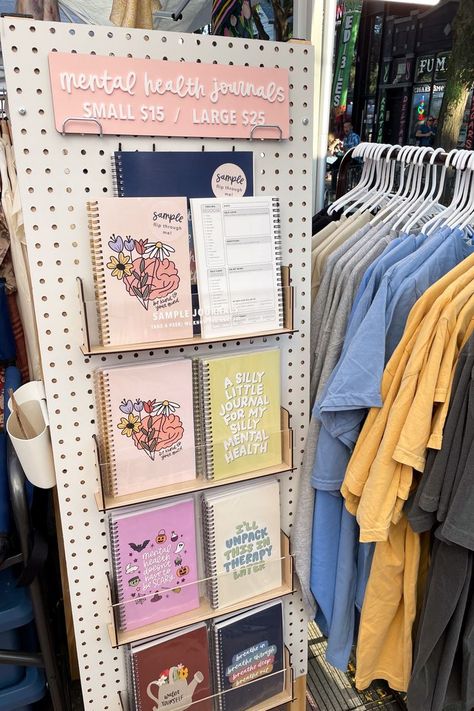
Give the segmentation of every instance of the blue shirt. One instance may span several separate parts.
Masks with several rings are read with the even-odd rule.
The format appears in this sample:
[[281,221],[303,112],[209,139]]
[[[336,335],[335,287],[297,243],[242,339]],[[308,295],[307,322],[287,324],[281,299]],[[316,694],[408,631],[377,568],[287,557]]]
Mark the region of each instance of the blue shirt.
[[[352,645],[355,626],[355,609],[361,607],[368,578],[373,550],[373,544],[360,544],[357,523],[344,507],[339,491],[352,450],[352,442],[356,440],[366,413],[366,406],[351,411],[348,398],[339,410],[332,411],[327,404],[334,382],[353,373],[354,362],[371,380],[374,355],[382,359],[382,371],[392,347],[385,344],[382,352],[371,352],[374,330],[382,330],[384,342],[388,337],[393,317],[402,320],[401,329],[402,333],[411,306],[427,288],[472,251],[458,230],[443,229],[428,240],[423,235],[406,237],[381,255],[363,281],[365,288],[357,293],[358,301],[354,304],[340,360],[329,381],[325,392],[315,411],[322,421],[316,453],[312,482],[317,489],[313,525],[311,588],[318,604],[317,622],[328,637],[327,660],[336,667],[346,669]],[[375,303],[380,291],[389,317],[370,322],[370,327],[358,341],[359,353],[354,352],[353,345],[360,330]],[[343,419],[355,415],[350,438],[346,441],[325,428],[326,419],[333,415],[338,426],[338,417]],[[375,390],[380,398],[380,379]],[[375,294],[373,281],[380,285]],[[351,388],[350,397],[355,395]]]
[[352,130],[349,134],[344,136],[343,143],[343,148],[345,152],[354,147],[358,145],[361,141],[360,136],[353,131]]
[[365,416],[365,410],[373,406],[380,407],[382,403],[380,389],[384,368],[402,335],[409,312],[416,301],[427,288],[473,251],[472,246],[468,245],[460,231],[443,228],[427,240],[411,255],[389,269],[386,273],[367,313],[337,367],[337,371],[317,409],[320,418],[328,432],[351,448],[357,439],[360,425]]

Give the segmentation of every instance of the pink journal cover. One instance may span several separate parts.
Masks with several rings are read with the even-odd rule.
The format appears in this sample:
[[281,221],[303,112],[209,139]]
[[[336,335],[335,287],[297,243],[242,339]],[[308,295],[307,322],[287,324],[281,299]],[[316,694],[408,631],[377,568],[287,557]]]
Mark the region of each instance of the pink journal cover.
[[115,345],[187,338],[193,336],[187,201],[183,196],[162,198],[104,198],[88,204],[95,276],[99,294],[99,315],[103,345]]
[[119,496],[193,479],[196,475],[193,405],[192,360],[183,358],[178,360],[157,362],[105,369],[101,372],[105,374],[108,424],[101,436],[108,437],[111,462],[104,464],[111,473],[113,494]]
[[124,604],[117,606],[120,629],[131,630],[197,608],[199,601],[194,501],[190,499],[125,514],[110,514],[110,523],[115,576],[118,602]]

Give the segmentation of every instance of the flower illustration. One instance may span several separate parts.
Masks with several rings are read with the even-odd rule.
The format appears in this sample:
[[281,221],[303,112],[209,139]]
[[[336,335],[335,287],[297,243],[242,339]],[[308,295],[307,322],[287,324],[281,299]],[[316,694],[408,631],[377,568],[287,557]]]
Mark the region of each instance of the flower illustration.
[[137,399],[134,404],[134,408],[137,412],[141,412],[142,411],[144,407],[144,402],[139,399]]
[[252,11],[249,3],[248,0],[244,0],[242,7],[242,14],[244,18],[248,20],[250,19],[252,15]]
[[153,242],[148,244],[145,249],[144,254],[152,258],[157,258],[162,261],[176,251],[172,246],[159,242]]
[[122,432],[123,435],[130,437],[134,434],[139,433],[141,424],[138,417],[130,413],[127,418],[121,418],[120,422],[117,426]]
[[118,258],[111,256],[110,260],[107,264],[107,268],[112,271],[112,276],[117,278],[121,280],[125,277],[129,277],[133,271],[133,264],[131,263],[130,256],[125,256],[123,252],[119,252]]
[[184,665],[178,665],[178,675],[180,679],[187,679],[188,675],[188,668],[184,667],[182,666]]
[[131,252],[134,250],[135,246],[135,241],[130,237],[132,236],[127,236],[125,240],[124,241],[124,247],[127,251]]
[[134,408],[132,401],[123,399],[121,404],[119,407],[120,411],[125,414],[128,415],[132,413]]
[[181,406],[177,403],[166,400],[156,403],[154,407],[153,414],[157,415],[161,415],[168,416],[176,411],[180,407]]
[[145,251],[145,249],[147,245],[147,240],[139,239],[141,240],[134,240],[135,249],[139,255],[143,255]]
[[110,248],[114,251],[118,253],[122,252],[123,246],[123,240],[121,236],[119,235],[115,236],[115,234],[112,234],[110,241],[108,243]]
[[175,413],[168,416],[160,415],[151,416],[147,417],[142,421],[140,429],[133,434],[133,440],[137,448],[144,451],[153,460],[156,452],[170,447],[181,440],[184,434],[184,428],[181,419]]
[[158,686],[160,687],[166,683],[167,683],[168,679],[166,678],[168,677],[163,674],[162,674],[157,681]]
[[155,404],[155,400],[150,400],[143,403],[145,412],[148,414],[152,414]]

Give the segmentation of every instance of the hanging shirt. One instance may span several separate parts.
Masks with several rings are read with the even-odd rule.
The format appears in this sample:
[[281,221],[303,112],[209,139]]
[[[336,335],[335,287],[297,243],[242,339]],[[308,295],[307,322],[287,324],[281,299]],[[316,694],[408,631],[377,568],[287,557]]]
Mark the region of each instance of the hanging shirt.
[[371,408],[355,446],[341,489],[350,512],[356,513],[359,499],[365,485],[369,469],[376,455],[382,438],[393,401],[397,393],[406,364],[413,349],[420,325],[429,313],[432,325],[429,332],[432,332],[443,309],[447,305],[474,279],[474,255],[470,255],[441,279],[434,283],[417,302],[410,313],[403,336],[385,369],[382,380],[381,393],[383,404],[381,408]]
[[[293,550],[295,555],[295,564],[302,597],[309,615],[315,615],[315,601],[310,589],[311,538],[307,531],[311,530],[314,508],[314,491],[310,482],[319,428],[319,423],[312,417],[309,425],[300,476],[298,496],[295,519],[291,537]],[[311,354],[313,355],[319,332],[322,326],[325,308],[330,297],[332,272],[349,248],[368,233],[371,227],[367,224],[354,234],[329,257],[319,291],[312,310],[311,339]],[[315,399],[318,383],[311,393],[311,402]]]
[[[457,708],[472,709],[474,701],[473,634],[474,630],[473,581],[472,571],[474,534],[474,523],[472,513],[472,491],[474,483],[474,385],[473,381],[474,341],[472,336],[462,352],[457,365],[442,449],[438,452],[431,451],[416,495],[408,508],[410,520],[417,530],[427,530],[439,523],[434,544],[423,614],[418,627],[413,670],[408,691],[408,708],[412,711],[422,708],[428,711],[440,711],[451,703]],[[425,506],[429,516],[422,510]]]
[[349,346],[344,359],[339,365],[320,405],[321,418],[330,433],[351,448],[358,437],[360,425],[365,415],[365,407],[381,406],[380,385],[384,367],[401,337],[410,309],[427,288],[472,252],[472,248],[466,244],[461,232],[441,230],[437,235],[424,242],[422,246],[386,272],[369,311]]
[[[369,544],[358,544],[359,530],[355,520],[342,505],[342,498],[337,490],[340,486],[350,455],[350,450],[339,441],[332,438],[322,426],[319,435],[315,465],[315,470],[319,456],[327,457],[325,464],[335,474],[334,478],[311,480],[317,491],[313,523],[311,585],[318,606],[317,623],[328,637],[326,658],[333,666],[346,670],[354,638],[355,624],[355,607],[361,608],[374,547]],[[385,271],[418,248],[424,241],[424,236],[412,237],[397,237],[387,246],[379,258],[375,259],[365,272],[356,295],[345,336],[342,358],[351,338],[364,318]]]
[[[389,455],[397,436],[400,423],[405,422],[406,412],[417,392],[417,384],[427,378],[429,382],[437,380],[436,372],[443,361],[443,353],[455,353],[455,358],[474,330],[474,285],[472,281],[462,290],[438,313],[440,298],[432,307],[417,330],[417,335],[411,339],[413,347],[401,379],[394,378],[391,385],[398,385],[399,392],[393,402],[387,421],[387,427],[370,473],[376,475],[369,486],[368,480],[363,490],[356,515],[361,528],[361,538],[380,536],[374,555],[374,565],[380,549],[390,564],[390,548],[399,560],[403,560],[403,567],[399,576],[391,576],[391,589],[387,590],[387,568],[372,566],[361,618],[358,649],[357,683],[364,686],[382,675],[391,685],[394,680],[387,664],[389,658],[393,669],[404,672],[410,669],[412,649],[411,632],[416,604],[417,582],[414,572],[419,570],[421,558],[419,552],[394,534],[405,525],[405,517],[401,515],[397,524],[390,524],[391,506],[401,479],[400,474]],[[430,394],[428,390],[424,403],[423,418],[430,410]],[[403,620],[404,635],[395,632],[400,629],[400,619]],[[376,631],[373,621],[383,622]],[[408,525],[410,535],[417,536]],[[381,507],[376,513],[373,507]],[[433,311],[436,317],[433,322]]]

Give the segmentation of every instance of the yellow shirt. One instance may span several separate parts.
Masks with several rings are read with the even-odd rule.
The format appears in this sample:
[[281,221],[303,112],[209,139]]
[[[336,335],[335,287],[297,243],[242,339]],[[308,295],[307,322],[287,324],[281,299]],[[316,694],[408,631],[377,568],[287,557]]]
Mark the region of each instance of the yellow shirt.
[[[420,471],[424,470],[426,459],[426,450],[432,434],[432,420],[435,415],[433,411],[435,402],[446,404],[446,413],[449,402],[449,396],[455,367],[462,345],[471,334],[473,329],[472,318],[474,314],[474,285],[468,285],[445,311],[439,322],[438,329],[440,325],[446,332],[448,338],[442,353],[432,353],[418,385],[417,391],[403,425],[397,445],[394,450],[393,457],[396,461],[410,466]],[[460,311],[456,310],[455,304],[464,302]],[[438,430],[440,416],[438,415]]]
[[[415,358],[422,370],[424,363],[424,358],[436,331],[435,327],[444,307],[448,304],[468,285],[474,280],[474,255],[471,255],[428,289],[416,303],[410,313],[403,336],[385,369],[381,386],[383,404],[382,408],[372,408],[369,412],[351,457],[341,489],[348,510],[355,515],[372,465],[377,455],[393,405],[398,394],[407,365],[417,340],[420,351]],[[409,490],[408,482],[410,478],[408,471],[401,470],[399,483],[403,490]],[[424,325],[424,344],[419,338],[422,325]],[[441,339],[441,331],[436,338]]]
[[[472,282],[445,307],[439,319],[436,306],[442,299],[437,300],[423,321],[404,372],[397,395],[390,409],[383,437],[369,472],[359,503],[357,518],[361,530],[359,539],[364,542],[386,540],[398,497],[407,498],[411,484],[413,465],[418,469],[424,468],[424,457],[431,430],[433,413],[434,395],[445,353],[449,353],[451,374],[453,358],[457,359],[459,347],[468,328],[472,333],[471,320],[474,314],[474,282]],[[400,464],[408,465],[408,469],[404,470],[405,479],[402,483],[402,468]]]
[[414,533],[404,515],[397,525],[392,525],[387,541],[376,543],[375,550],[361,614],[356,656],[356,687],[364,690],[376,679],[385,679],[391,688],[403,692],[407,690],[412,668],[412,630],[414,621],[424,593],[424,583],[429,560],[429,537]]

